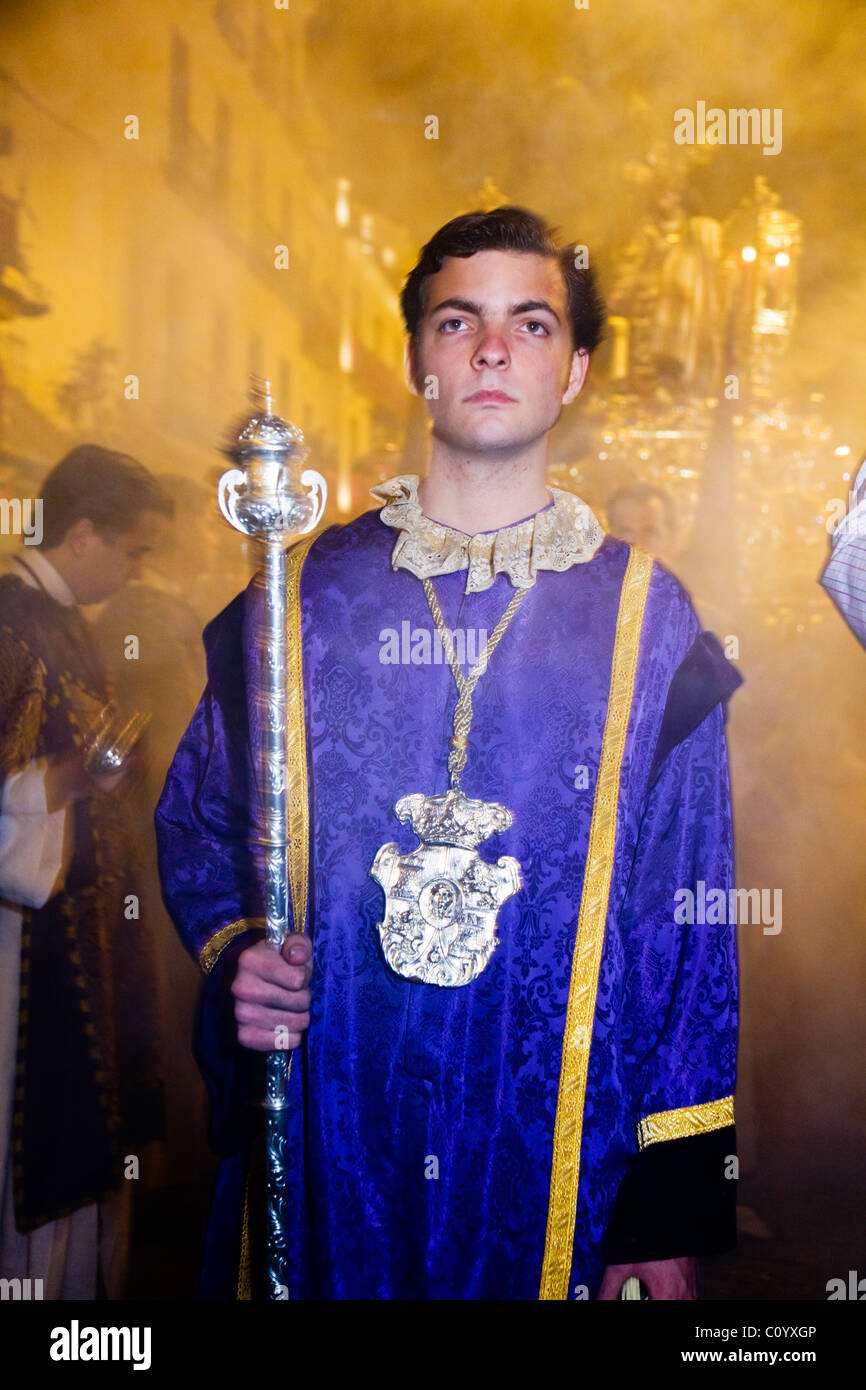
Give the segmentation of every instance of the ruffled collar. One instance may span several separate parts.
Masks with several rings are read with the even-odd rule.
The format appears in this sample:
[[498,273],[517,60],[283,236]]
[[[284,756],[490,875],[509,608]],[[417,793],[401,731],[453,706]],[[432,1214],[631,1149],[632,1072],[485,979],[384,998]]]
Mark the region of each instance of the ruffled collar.
[[432,520],[422,512],[418,498],[418,475],[400,475],[371,488],[372,495],[384,503],[380,513],[381,522],[400,531],[392,551],[391,568],[402,568],[422,579],[467,569],[466,593],[488,590],[498,573],[505,573],[515,588],[531,588],[540,569],[561,572],[592,559],[605,535],[590,508],[578,496],[554,487],[548,487],[554,501],[530,517],[497,530],[470,535]]

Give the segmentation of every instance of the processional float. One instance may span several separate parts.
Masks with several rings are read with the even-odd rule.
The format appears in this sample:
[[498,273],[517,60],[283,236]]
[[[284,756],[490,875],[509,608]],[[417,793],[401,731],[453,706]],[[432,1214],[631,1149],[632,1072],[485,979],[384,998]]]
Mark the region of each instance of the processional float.
[[[295,673],[290,671],[287,637],[288,612],[286,551],[291,542],[313,531],[323,515],[327,492],[325,480],[317,471],[301,468],[308,454],[301,430],[272,412],[270,383],[253,378],[250,395],[255,411],[237,424],[221,451],[236,463],[218,481],[218,502],[223,515],[233,528],[257,542],[260,562],[256,574],[257,600],[248,619],[246,687],[251,755],[258,790],[252,817],[252,843],[262,864],[267,939],[279,952],[289,931],[290,873],[289,789],[299,769],[290,767],[288,749],[288,704]],[[275,1048],[268,1053],[266,1089],[266,1189],[269,1298],[288,1298],[287,1241],[285,1175],[286,1147],[284,1118],[291,1053],[275,1039]],[[293,930],[304,931],[304,908],[294,904]]]

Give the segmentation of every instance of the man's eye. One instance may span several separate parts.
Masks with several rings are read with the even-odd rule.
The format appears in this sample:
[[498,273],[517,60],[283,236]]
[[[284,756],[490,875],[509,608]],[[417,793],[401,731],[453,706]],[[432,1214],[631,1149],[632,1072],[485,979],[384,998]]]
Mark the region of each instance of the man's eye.
[[[548,335],[549,331],[546,325],[540,321],[530,320],[524,326],[532,331],[534,336]],[[534,331],[539,329],[542,330],[540,334]]]
[[451,326],[455,325],[459,326],[463,324],[465,321],[459,318],[452,318],[442,322],[439,326],[439,332],[451,331]]

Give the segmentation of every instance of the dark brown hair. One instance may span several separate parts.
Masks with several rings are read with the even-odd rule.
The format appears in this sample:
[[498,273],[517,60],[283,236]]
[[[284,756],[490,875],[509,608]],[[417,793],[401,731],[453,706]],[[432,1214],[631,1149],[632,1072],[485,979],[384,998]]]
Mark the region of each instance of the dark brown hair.
[[601,342],[605,308],[592,269],[575,266],[574,245],[558,245],[553,229],[536,214],[517,206],[504,206],[488,212],[473,212],[456,217],[439,229],[423,248],[416,265],[407,277],[401,295],[401,307],[409,339],[416,342],[421,321],[426,309],[426,292],[429,279],[441,269],[444,259],[449,256],[467,258],[482,250],[505,250],[537,255],[557,260],[566,286],[568,313],[574,349],[583,348],[592,353]]
[[48,474],[40,489],[44,516],[42,546],[48,550],[60,545],[71,527],[79,520],[88,518],[100,536],[110,540],[134,526],[138,513],[150,509],[171,519],[174,512],[174,503],[151,473],[134,458],[94,444],[83,444],[70,451]]

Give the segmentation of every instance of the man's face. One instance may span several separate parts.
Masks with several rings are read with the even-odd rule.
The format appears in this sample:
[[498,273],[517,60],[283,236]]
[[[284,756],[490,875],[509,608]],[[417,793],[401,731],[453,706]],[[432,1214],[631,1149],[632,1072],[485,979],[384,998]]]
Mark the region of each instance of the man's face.
[[[564,280],[557,261],[537,255],[491,249],[466,258],[449,257],[427,283],[426,310],[419,329],[417,353],[409,352],[415,386],[425,395],[435,437],[457,451],[505,457],[518,453],[546,434],[556,422],[563,407],[579,393],[589,363],[587,351],[573,351]],[[428,378],[435,377],[438,397],[424,386]]]
[[115,593],[130,580],[141,578],[143,558],[156,544],[166,523],[161,514],[148,510],[139,512],[130,528],[113,537],[104,537],[92,528],[82,536],[82,546],[77,557],[73,587],[77,601],[83,605],[101,602]]

